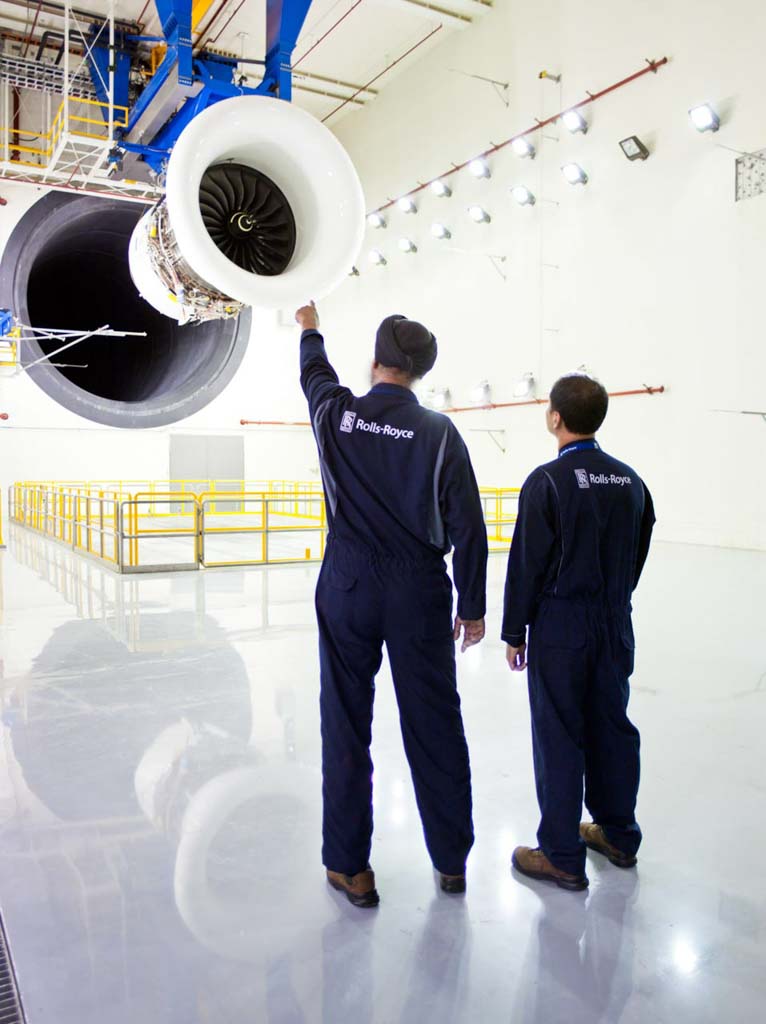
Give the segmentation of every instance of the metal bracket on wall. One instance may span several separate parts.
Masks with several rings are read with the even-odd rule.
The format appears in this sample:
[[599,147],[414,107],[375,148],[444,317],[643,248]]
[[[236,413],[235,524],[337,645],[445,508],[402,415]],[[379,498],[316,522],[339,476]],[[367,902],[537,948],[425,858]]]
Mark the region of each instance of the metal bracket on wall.
[[506,433],[505,429],[481,428],[470,428],[470,432],[486,433],[492,441],[504,455],[507,450],[505,446],[505,441]]
[[735,162],[736,171],[735,186],[735,200],[739,201],[757,196],[766,193],[766,148],[752,153],[743,153]]

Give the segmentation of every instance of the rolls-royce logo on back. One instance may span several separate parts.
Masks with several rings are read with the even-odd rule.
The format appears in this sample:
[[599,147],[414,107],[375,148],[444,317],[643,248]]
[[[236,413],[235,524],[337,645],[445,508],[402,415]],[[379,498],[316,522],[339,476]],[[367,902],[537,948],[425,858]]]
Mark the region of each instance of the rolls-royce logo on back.
[[353,433],[354,425],[356,418],[356,413],[352,411],[346,411],[343,415],[340,427],[340,432]]
[[588,489],[590,485],[588,474],[584,469],[575,469],[574,471],[576,476],[577,482],[580,489]]

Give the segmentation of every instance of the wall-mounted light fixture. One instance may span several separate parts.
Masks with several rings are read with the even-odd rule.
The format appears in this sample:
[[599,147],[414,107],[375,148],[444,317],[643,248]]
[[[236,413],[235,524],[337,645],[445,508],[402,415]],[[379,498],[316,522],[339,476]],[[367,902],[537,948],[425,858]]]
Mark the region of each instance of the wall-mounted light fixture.
[[572,134],[579,133],[586,134],[588,129],[588,124],[578,110],[573,109],[567,111],[562,115],[562,119],[565,126]]
[[689,109],[689,116],[695,128],[700,132],[704,132],[708,131],[715,132],[720,128],[720,118],[708,103]]
[[491,171],[487,162],[482,156],[471,161],[469,165],[469,170],[472,175],[478,179],[491,177]]
[[571,162],[562,166],[561,170],[566,180],[571,184],[585,184],[588,180],[588,176],[579,164]]
[[387,262],[383,253],[377,249],[372,249],[368,255],[368,259],[371,264],[379,266],[384,266]]
[[417,247],[411,239],[407,238],[400,238],[398,242],[398,247],[403,252],[412,254],[417,252]]
[[492,220],[490,215],[483,207],[476,205],[472,205],[468,210],[469,215],[475,223],[488,223]]
[[451,232],[446,226],[440,223],[434,223],[431,227],[431,233],[434,238],[441,239],[447,239],[451,238]]
[[437,196],[446,198],[451,196],[452,192],[451,188],[443,181],[439,179],[432,181],[430,187],[433,194]]
[[619,144],[625,156],[631,161],[647,159],[650,154],[646,147],[637,136],[633,135],[620,141]]
[[385,217],[379,212],[373,212],[367,216],[367,222],[370,227],[377,229],[385,228],[387,223]]
[[491,405],[491,387],[488,381],[484,380],[474,387],[469,394],[470,404],[478,406]]
[[404,196],[398,200],[397,205],[400,211],[406,214],[413,214],[417,212],[417,206],[414,200],[409,196]]
[[534,159],[536,151],[534,146],[525,136],[521,136],[514,139],[511,145],[512,150],[520,157]]
[[533,372],[527,372],[520,377],[514,384],[513,395],[516,398],[523,398],[532,397],[534,394],[536,383]]
[[510,189],[513,198],[518,204],[523,206],[527,205],[531,206],[534,205],[536,200],[534,195],[526,186],[518,185]]
[[440,410],[448,408],[451,404],[451,394],[449,388],[433,388],[426,392],[424,399],[425,403],[431,408],[435,410]]

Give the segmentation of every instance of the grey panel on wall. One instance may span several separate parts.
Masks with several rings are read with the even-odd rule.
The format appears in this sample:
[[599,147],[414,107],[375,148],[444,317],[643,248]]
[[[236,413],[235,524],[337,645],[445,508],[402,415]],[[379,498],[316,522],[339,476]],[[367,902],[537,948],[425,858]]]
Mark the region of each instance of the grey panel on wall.
[[[244,481],[244,438],[240,436],[192,435],[170,435],[170,479],[174,481],[200,481],[199,485],[187,485],[187,489],[193,489],[198,493],[210,489],[209,482],[215,480],[215,490],[240,491]],[[217,511],[233,511],[237,507],[232,503],[217,503]],[[172,489],[180,489],[177,483]]]

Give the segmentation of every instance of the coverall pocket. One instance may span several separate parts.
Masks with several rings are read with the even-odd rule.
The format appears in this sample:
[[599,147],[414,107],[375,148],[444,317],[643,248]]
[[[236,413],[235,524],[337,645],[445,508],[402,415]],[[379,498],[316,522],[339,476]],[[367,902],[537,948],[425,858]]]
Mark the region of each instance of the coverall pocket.
[[571,650],[584,648],[586,641],[586,618],[585,609],[580,605],[570,602],[550,600],[544,603],[539,612],[535,632],[538,641],[547,647]]
[[444,640],[452,637],[453,630],[452,611],[452,584],[446,577],[435,586],[429,586],[422,591],[422,600],[418,631],[421,637],[426,640]]
[[357,582],[357,577],[346,573],[332,566],[327,573],[326,580],[327,585],[333,589],[343,591],[349,591],[353,589]]

